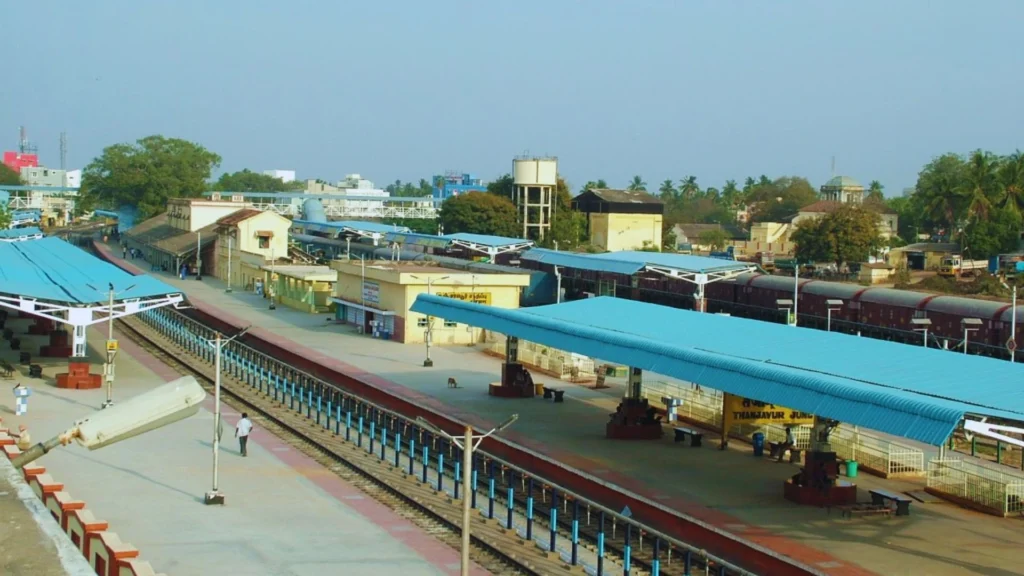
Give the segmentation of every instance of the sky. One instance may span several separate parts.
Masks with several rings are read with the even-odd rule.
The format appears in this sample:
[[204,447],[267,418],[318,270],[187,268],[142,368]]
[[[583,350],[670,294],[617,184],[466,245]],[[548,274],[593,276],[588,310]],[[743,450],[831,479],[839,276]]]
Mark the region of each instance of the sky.
[[68,134],[68,168],[81,168],[110,145],[155,134],[192,140],[223,156],[220,171],[292,169],[301,177],[333,181],[354,172],[383,185],[459,169],[490,180],[510,171],[514,155],[557,155],[560,172],[574,188],[601,177],[617,188],[639,174],[653,191],[661,181],[695,175],[704,187],[753,176],[803,175],[819,186],[835,172],[863,181],[880,180],[891,196],[914,184],[921,167],[937,154],[985,149],[1004,154],[1023,147],[1024,48],[1019,44],[1024,5],[1020,0],[857,0],[502,0],[281,1],[257,0],[93,1],[0,2],[0,47],[6,55],[0,94],[0,149],[16,150],[19,126],[25,125],[45,164],[59,168],[59,133]]

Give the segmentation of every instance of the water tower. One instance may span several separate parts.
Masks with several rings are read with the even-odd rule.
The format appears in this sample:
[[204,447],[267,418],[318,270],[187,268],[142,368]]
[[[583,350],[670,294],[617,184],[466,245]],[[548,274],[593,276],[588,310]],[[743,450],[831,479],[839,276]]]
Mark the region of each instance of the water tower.
[[557,185],[557,158],[552,157],[544,158],[523,156],[515,158],[513,170],[514,199],[523,227],[522,239],[542,240],[546,232],[550,229],[554,199]]

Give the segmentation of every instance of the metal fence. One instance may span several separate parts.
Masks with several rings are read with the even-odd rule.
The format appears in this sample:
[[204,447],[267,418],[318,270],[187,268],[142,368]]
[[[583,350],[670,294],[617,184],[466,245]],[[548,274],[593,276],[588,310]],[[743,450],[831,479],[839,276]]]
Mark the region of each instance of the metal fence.
[[1010,474],[982,465],[967,462],[955,457],[931,459],[928,464],[927,485],[929,492],[948,497],[964,505],[1000,516],[1024,512],[1022,501],[1024,497],[1024,475]]
[[[596,368],[593,359],[559,350],[543,345],[519,339],[518,352],[519,363],[536,368],[546,373],[563,380],[591,380],[596,378]],[[489,352],[504,359],[506,351],[506,337],[500,336],[487,344]]]
[[[857,461],[862,467],[879,473],[887,477],[904,476],[919,476],[925,473],[923,452],[919,449],[893,442],[851,426],[840,426],[831,433],[830,442],[838,457],[847,460]],[[664,408],[663,397],[681,399],[682,405],[676,408],[676,415],[705,425],[717,431],[722,427],[723,396],[720,391],[686,383],[682,384],[662,381],[643,381],[643,393],[651,403]],[[729,430],[730,435],[742,438],[749,438],[756,432],[765,433],[765,442],[782,442],[785,438],[785,426],[775,424],[755,425],[736,424]],[[810,446],[810,426],[793,427],[795,447],[807,450]]]
[[[527,540],[536,540],[568,562],[579,565],[589,574],[621,573],[621,568],[613,570],[602,568],[607,554],[602,543],[615,539],[616,525],[620,536],[625,532],[624,561],[628,566],[630,550],[629,533],[638,535],[641,551],[645,536],[654,550],[662,550],[661,568],[665,571],[672,562],[689,574],[692,568],[720,575],[752,575],[748,572],[699,548],[654,530],[632,519],[481,450],[476,450],[473,459],[473,507],[480,492],[482,512],[495,519],[495,504],[507,509],[511,519],[515,502],[526,501],[525,509],[516,511],[528,517],[524,533]],[[454,499],[458,500],[461,456],[451,442],[401,414],[376,405],[235,340],[223,346],[222,366],[225,373],[281,403],[282,407],[304,414],[318,425],[334,430],[338,437],[362,446],[367,441],[372,454],[375,440],[383,459],[389,440],[392,447],[389,455],[397,463],[404,453],[411,473],[415,466],[426,482],[429,473],[440,488],[443,477],[454,487]],[[214,362],[214,350],[206,341],[215,335],[212,329],[174,310],[158,309],[136,314],[138,318],[179,347],[209,363]],[[531,536],[534,485],[536,481],[542,501],[557,499],[572,522],[568,543],[564,537],[557,543],[554,532],[549,536],[538,530]],[[578,562],[579,530],[586,529],[597,533],[598,549],[594,566]],[[498,478],[508,489],[508,502],[499,501],[496,495]],[[519,483],[530,488],[524,495],[514,489]],[[483,486],[476,486],[479,473]]]

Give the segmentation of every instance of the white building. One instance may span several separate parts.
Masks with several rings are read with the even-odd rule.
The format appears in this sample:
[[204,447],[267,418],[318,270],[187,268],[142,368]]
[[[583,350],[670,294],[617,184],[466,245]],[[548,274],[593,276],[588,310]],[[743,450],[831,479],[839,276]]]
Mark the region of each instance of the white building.
[[68,170],[65,175],[65,186],[70,187],[77,188],[81,187],[82,169]]
[[293,170],[264,170],[262,174],[269,176],[280,179],[283,183],[288,183],[292,182],[296,180],[296,172]]

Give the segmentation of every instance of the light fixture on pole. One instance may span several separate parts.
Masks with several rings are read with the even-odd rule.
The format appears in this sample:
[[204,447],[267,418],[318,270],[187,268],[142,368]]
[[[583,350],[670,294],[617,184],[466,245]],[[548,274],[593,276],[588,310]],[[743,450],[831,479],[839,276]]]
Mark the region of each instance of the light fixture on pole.
[[923,346],[928,347],[928,331],[932,323],[930,319],[926,318],[914,318],[910,321],[914,327],[913,330],[923,332]]
[[556,303],[561,303],[561,281],[562,277],[560,267],[554,265],[554,272],[556,279]]
[[[430,356],[432,336],[432,329],[433,317],[428,314],[425,335],[426,357],[423,363],[423,367],[433,367],[433,361]],[[447,279],[450,277],[446,275],[438,278],[433,278],[429,277],[425,279],[427,286],[427,294],[430,295],[433,282]],[[425,280],[421,278],[415,275],[410,275],[411,278],[418,280]]]
[[787,299],[777,299],[776,303],[779,310],[784,310],[786,313],[786,323],[789,325],[793,325],[791,319],[791,315],[794,303],[793,300]]
[[829,299],[826,301],[827,307],[827,331],[831,332],[831,318],[832,312],[841,310],[842,306],[844,305],[844,301],[840,299]]
[[[116,295],[126,292],[135,287],[135,284],[131,285],[123,290],[116,292],[113,283],[108,283],[108,338],[106,342],[107,359],[104,365],[104,376],[107,390],[106,399],[101,406],[101,408],[107,408],[114,405],[112,397],[112,387],[115,375],[115,365],[114,361],[118,350],[118,343],[113,334],[114,308],[114,300]],[[98,292],[102,292],[99,289],[91,285],[87,284],[88,287]]]
[[965,318],[961,321],[964,331],[964,354],[968,354],[968,339],[969,333],[979,330],[983,323],[979,318]]
[[32,447],[10,461],[16,469],[20,469],[59,446],[68,444],[73,440],[90,450],[95,450],[147,432],[196,414],[206,394],[194,377],[186,376],[132,398],[114,407],[96,412],[74,423],[72,427],[57,435]]
[[468,576],[470,572],[470,562],[469,558],[472,502],[472,482],[473,454],[483,440],[492,435],[500,432],[512,425],[518,418],[518,414],[514,414],[502,423],[484,434],[474,435],[473,427],[466,425],[463,433],[460,437],[453,436],[435,426],[422,417],[417,417],[417,423],[424,428],[447,437],[454,444],[463,451],[462,478],[463,491],[462,496],[463,503],[462,536],[460,571],[460,576]]
[[247,327],[227,340],[223,340],[221,334],[217,332],[215,338],[204,340],[214,348],[215,360],[215,399],[214,418],[213,439],[212,443],[213,449],[213,481],[212,490],[205,494],[204,502],[208,505],[215,504],[221,506],[224,502],[224,496],[219,490],[219,448],[221,432],[221,407],[220,402],[221,380],[221,359],[223,346],[238,338],[248,332],[251,327]]

